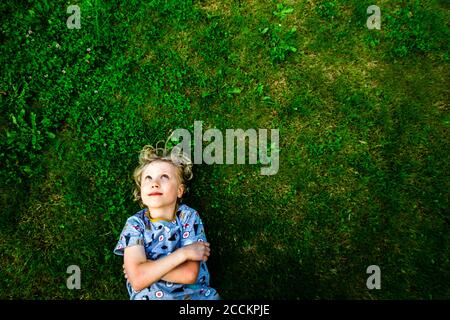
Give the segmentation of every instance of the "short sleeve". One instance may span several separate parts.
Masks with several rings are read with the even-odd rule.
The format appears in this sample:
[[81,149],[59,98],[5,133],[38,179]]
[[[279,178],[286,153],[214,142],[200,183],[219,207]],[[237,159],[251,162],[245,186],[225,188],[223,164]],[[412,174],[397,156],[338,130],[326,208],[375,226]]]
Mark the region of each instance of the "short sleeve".
[[144,230],[145,228],[142,220],[141,220],[136,216],[132,216],[127,220],[125,225],[120,235],[119,240],[113,252],[118,255],[124,255],[124,248],[137,245],[144,245]]
[[182,211],[181,222],[182,226],[181,231],[181,246],[185,246],[196,242],[203,241],[207,242],[204,227],[199,215],[196,210],[190,208],[190,210]]

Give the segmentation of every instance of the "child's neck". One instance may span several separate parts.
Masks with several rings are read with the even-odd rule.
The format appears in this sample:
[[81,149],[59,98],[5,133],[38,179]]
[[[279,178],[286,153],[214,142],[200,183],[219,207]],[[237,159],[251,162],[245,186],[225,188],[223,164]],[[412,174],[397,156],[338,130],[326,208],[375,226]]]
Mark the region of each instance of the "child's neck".
[[159,220],[172,221],[175,219],[175,215],[178,208],[178,204],[174,204],[169,207],[155,208],[151,208],[147,207],[148,212],[147,210],[148,217],[152,220],[156,221]]

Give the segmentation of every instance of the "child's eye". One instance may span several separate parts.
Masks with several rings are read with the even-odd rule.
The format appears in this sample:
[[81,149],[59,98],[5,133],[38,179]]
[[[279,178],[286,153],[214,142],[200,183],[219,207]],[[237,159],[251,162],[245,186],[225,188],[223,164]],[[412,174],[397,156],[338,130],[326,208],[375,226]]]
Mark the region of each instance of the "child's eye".
[[166,174],[164,174],[160,177],[164,178],[169,179],[169,176]]
[[146,176],[145,178],[146,180],[150,180],[153,178],[150,176]]

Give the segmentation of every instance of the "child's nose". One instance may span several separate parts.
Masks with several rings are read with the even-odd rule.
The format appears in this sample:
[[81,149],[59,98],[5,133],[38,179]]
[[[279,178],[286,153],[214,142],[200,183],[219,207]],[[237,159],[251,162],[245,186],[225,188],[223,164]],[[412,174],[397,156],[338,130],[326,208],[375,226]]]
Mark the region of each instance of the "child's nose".
[[155,179],[152,183],[151,187],[154,188],[158,188],[159,186],[159,182],[156,180]]

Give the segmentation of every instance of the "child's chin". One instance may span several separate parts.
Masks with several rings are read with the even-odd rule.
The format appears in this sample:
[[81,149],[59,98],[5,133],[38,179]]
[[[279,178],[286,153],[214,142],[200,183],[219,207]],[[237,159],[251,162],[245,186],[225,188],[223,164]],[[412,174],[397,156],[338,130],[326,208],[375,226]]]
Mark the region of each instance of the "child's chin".
[[162,203],[154,201],[150,201],[148,205],[149,209],[156,209],[162,207]]
[[155,209],[167,206],[167,203],[163,201],[159,200],[152,200],[154,201],[149,201],[148,205],[149,209]]

